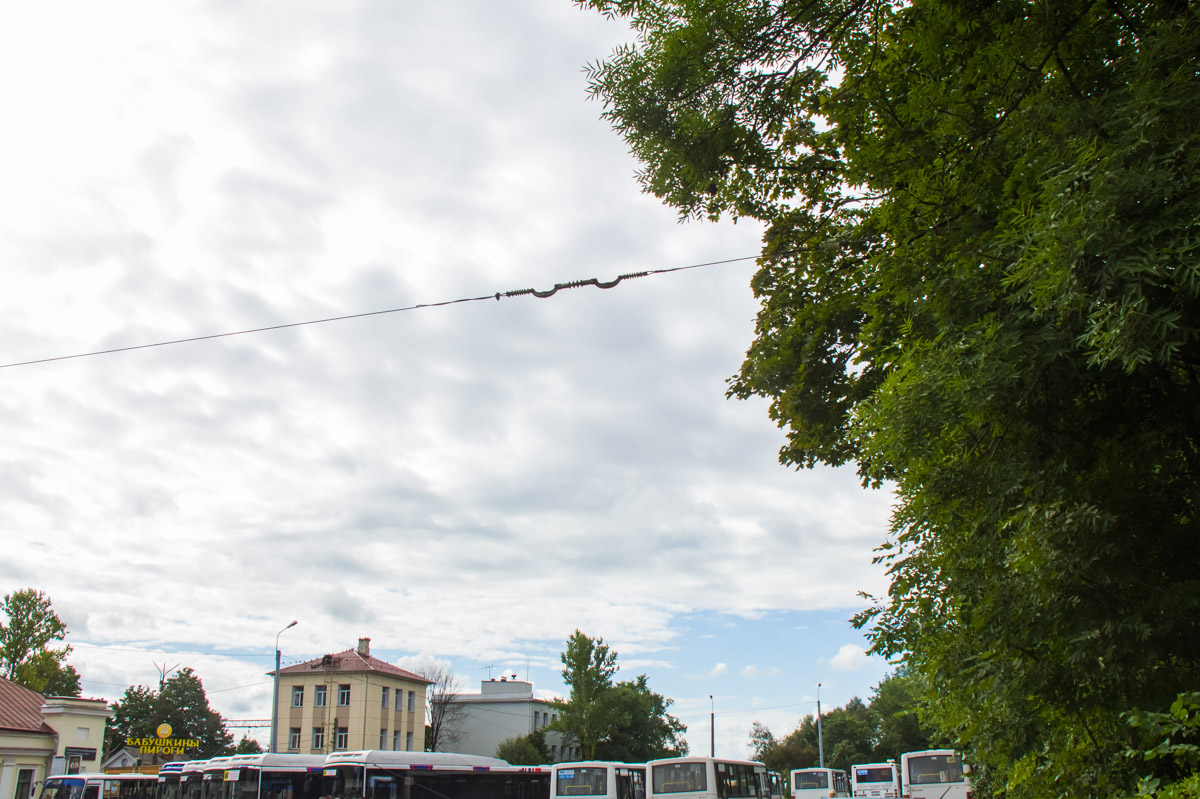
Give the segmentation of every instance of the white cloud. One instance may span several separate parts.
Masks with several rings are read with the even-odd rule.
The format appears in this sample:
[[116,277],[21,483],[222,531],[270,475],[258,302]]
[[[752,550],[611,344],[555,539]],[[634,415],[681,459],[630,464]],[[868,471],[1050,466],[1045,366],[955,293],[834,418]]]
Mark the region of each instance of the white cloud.
[[[372,636],[372,649],[558,673],[560,645],[575,628],[607,638],[635,667],[700,675],[722,652],[678,662],[688,614],[710,611],[758,621],[774,612],[857,607],[859,590],[882,594],[885,578],[870,556],[886,525],[888,496],[862,491],[852,471],[781,469],[775,456],[782,439],[761,401],[729,402],[723,394],[755,331],[750,262],[630,280],[607,292],[592,287],[495,301],[496,292],[758,254],[761,229],[748,222],[678,226],[674,212],[638,192],[626,147],[587,101],[581,68],[626,37],[621,26],[563,3],[301,4],[282,19],[270,3],[182,5],[115,0],[100,13],[82,0],[69,0],[52,14],[29,7],[22,24],[0,30],[0,87],[8,100],[0,193],[0,256],[15,291],[0,292],[2,364],[465,298],[473,302],[11,369],[0,409],[10,424],[0,444],[0,523],[13,543],[0,564],[0,594],[32,585],[48,592],[69,623],[86,691],[111,696],[158,678],[148,664],[185,652],[228,712],[262,717],[275,633],[292,618],[301,620],[279,643],[290,661],[354,647],[359,636]],[[88,21],[65,32],[59,18]],[[487,673],[463,673],[469,686]]]
[[854,671],[862,668],[867,663],[869,658],[864,648],[855,644],[846,644],[840,648],[837,654],[829,661],[831,666],[839,671]]

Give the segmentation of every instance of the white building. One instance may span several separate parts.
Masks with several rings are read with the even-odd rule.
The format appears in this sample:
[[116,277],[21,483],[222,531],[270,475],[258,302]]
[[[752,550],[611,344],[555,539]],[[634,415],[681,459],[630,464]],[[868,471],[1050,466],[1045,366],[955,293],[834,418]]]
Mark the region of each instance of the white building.
[[106,725],[111,715],[105,700],[70,697],[46,697],[0,676],[0,799],[31,799],[40,783],[49,775],[98,770]]
[[[454,747],[459,753],[494,756],[500,743],[510,738],[523,737],[546,727],[557,718],[557,712],[547,700],[535,697],[532,683],[507,677],[482,681],[480,694],[458,694],[449,701],[465,711],[454,725],[463,735]],[[546,730],[546,741],[553,763],[574,760],[578,755],[577,746],[568,745],[563,752],[562,733]]]

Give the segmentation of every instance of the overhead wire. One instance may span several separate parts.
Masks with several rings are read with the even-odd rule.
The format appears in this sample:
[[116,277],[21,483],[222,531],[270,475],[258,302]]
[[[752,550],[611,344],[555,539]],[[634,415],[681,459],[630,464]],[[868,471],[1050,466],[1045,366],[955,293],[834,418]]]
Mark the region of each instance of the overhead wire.
[[[0,369],[29,366],[60,361],[120,353],[252,334],[424,309],[442,307],[463,303],[529,296],[545,299],[550,298],[560,291],[588,286],[611,290],[623,281],[632,279],[757,259],[761,256],[743,256],[739,257],[677,267],[657,269],[623,274],[610,281],[601,281],[596,278],[557,283],[550,289],[541,291],[531,288],[511,290],[489,294],[359,313],[239,330],[87,352],[0,364]],[[772,259],[790,255],[795,251],[775,253]]]

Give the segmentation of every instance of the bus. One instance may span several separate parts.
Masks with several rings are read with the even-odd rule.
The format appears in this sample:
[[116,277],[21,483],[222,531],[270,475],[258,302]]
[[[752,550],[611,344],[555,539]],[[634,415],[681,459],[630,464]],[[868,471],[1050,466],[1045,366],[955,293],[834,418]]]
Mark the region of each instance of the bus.
[[766,767],[761,762],[719,759],[710,757],[693,756],[654,760],[647,763],[647,799],[770,799],[770,785]]
[[167,763],[160,767],[158,786],[160,799],[200,799],[203,786],[203,768],[208,760],[191,760]]
[[769,771],[768,775],[771,799],[784,799],[783,779],[780,773],[775,771]]
[[157,792],[157,775],[128,773],[116,774],[88,773],[49,776],[43,781],[40,799],[155,799]]
[[326,756],[323,772],[323,795],[333,799],[549,799],[550,770],[542,767],[517,767],[497,758],[451,753],[370,750],[353,752],[335,752]]
[[578,761],[551,765],[550,795],[552,799],[560,797],[598,797],[602,799],[646,799],[646,766],[642,764],[632,764],[608,761]]
[[[199,764],[201,775],[201,782],[199,788],[199,796],[194,799],[221,799],[224,786],[225,773],[227,763],[233,758],[229,756],[213,757]],[[187,787],[191,790],[195,780],[190,778]],[[189,795],[188,799],[193,799]]]
[[791,770],[792,799],[815,799],[819,797],[850,797],[850,783],[844,770],[830,768],[814,767],[810,768]]
[[933,749],[902,754],[900,763],[901,781],[901,798],[906,799],[973,799],[968,775],[970,769],[965,766],[960,755],[952,749]]
[[852,796],[857,797],[868,797],[872,799],[895,799],[898,795],[898,769],[894,760],[884,763],[874,763],[853,765],[850,772]]
[[319,754],[273,753],[234,755],[224,765],[225,771],[220,799],[318,799],[322,794],[322,782],[326,756]]

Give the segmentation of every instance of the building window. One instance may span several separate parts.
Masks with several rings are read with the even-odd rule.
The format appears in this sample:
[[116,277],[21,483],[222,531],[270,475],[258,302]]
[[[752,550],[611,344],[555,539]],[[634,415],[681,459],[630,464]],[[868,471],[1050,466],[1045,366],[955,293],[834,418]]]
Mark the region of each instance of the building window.
[[390,689],[387,687],[382,687],[382,708],[389,708],[389,695]]
[[408,698],[407,709],[409,713],[415,712],[415,692],[409,690],[408,694]]
[[398,730],[393,733],[393,750],[397,751],[401,751],[401,744],[402,742],[401,737],[402,733]]
[[350,704],[350,684],[340,684],[338,688],[338,705],[344,707]]
[[303,707],[303,702],[304,690],[303,686],[293,686],[292,691],[292,707]]
[[406,744],[405,751],[413,751],[414,737],[414,732],[406,732]]
[[299,750],[300,746],[301,731],[300,728],[290,728],[289,732],[288,749],[291,750]]
[[344,750],[348,748],[348,727],[337,727],[335,733],[335,750]]
[[386,728],[380,730],[379,745],[378,749],[382,750],[386,750],[387,748],[388,732]]
[[26,799],[33,796],[33,786],[35,773],[33,769],[19,769],[15,794],[14,795],[15,799]]
[[323,751],[325,746],[324,735],[324,727],[314,727],[312,730],[312,743],[311,748],[314,750],[319,750]]
[[314,707],[325,707],[327,703],[327,686],[323,685],[318,685],[314,687],[313,701]]

